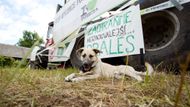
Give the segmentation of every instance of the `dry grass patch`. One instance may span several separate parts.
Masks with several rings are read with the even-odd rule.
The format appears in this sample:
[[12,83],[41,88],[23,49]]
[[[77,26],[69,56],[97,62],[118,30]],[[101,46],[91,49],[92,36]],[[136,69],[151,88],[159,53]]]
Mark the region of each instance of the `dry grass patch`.
[[[64,77],[72,72],[77,72],[73,69],[63,70],[55,70],[51,71],[45,70],[33,70],[21,69],[17,70],[13,68],[1,69],[0,70],[0,107],[12,107],[16,106],[27,107],[38,107],[36,106],[49,107],[59,106],[68,107],[115,107],[134,107],[139,106],[154,107],[169,107],[174,106],[177,91],[179,86],[180,80],[180,75],[176,75],[161,73],[163,72],[158,73],[158,72],[143,83],[138,83],[137,81],[130,78],[125,78],[120,80],[100,78],[95,80],[90,80],[78,83],[72,83],[64,82]],[[185,75],[185,85],[183,85],[182,92],[179,103],[179,106],[183,107],[190,106],[190,95],[189,91],[190,87],[190,79],[189,75]]]

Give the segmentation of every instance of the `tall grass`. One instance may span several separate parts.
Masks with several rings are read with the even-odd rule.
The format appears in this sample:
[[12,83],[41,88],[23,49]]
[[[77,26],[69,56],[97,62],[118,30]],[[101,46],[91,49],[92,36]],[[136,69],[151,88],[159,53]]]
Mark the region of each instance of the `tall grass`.
[[[178,107],[178,105],[182,91],[183,86],[185,85],[186,87],[187,92],[189,92],[187,84],[185,84],[185,76],[187,72],[188,66],[190,63],[190,54],[188,54],[186,61],[184,63],[180,63],[181,73],[180,84],[176,95],[175,106],[176,107]],[[189,93],[188,94],[189,96]]]
[[[0,107],[9,106],[21,106],[25,107],[30,106],[62,106],[69,107],[65,104],[71,104],[68,106],[82,106],[83,103],[85,107],[89,104],[92,106],[98,105],[110,107],[123,106],[140,106],[144,105],[149,106],[163,106],[167,107],[174,106],[176,99],[176,94],[178,89],[180,85],[180,76],[171,74],[159,73],[154,74],[152,77],[149,77],[149,81],[145,84],[146,83],[138,83],[137,81],[130,78],[120,79],[122,80],[100,78],[95,80],[91,80],[78,83],[68,83],[64,82],[64,77],[73,72],[78,72],[74,69],[68,69],[66,70],[60,69],[48,71],[49,70],[40,70],[20,69],[17,71],[13,71],[17,68],[5,68],[0,70],[0,87],[2,91],[0,99]],[[180,99],[177,105],[182,107],[190,105],[188,92],[190,82],[190,78],[186,75],[184,78],[186,81],[184,87],[181,92],[180,95],[182,99]],[[3,87],[6,82],[11,82],[5,88]],[[13,79],[11,75],[16,72],[16,73]]]

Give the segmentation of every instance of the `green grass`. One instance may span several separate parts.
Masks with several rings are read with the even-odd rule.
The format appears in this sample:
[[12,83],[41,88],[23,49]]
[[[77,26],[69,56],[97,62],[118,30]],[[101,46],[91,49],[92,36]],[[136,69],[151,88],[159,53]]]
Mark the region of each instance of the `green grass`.
[[[166,74],[162,72],[157,72],[144,83],[138,83],[137,81],[127,77],[121,80],[101,78],[93,80],[84,81],[79,83],[70,83],[64,82],[64,77],[73,72],[78,72],[74,69],[69,69],[65,70],[61,69],[48,71],[49,70],[35,70],[12,68],[0,68],[0,107],[36,107],[40,106],[45,107],[58,106],[69,107],[73,106],[80,107],[97,106],[102,107],[118,107],[137,106],[135,105],[141,106],[145,105],[151,107],[169,107],[174,106],[178,89],[180,85],[180,75]],[[185,75],[185,85],[183,85],[178,104],[179,107],[185,107],[190,106],[189,92],[190,86],[190,79],[189,75]]]

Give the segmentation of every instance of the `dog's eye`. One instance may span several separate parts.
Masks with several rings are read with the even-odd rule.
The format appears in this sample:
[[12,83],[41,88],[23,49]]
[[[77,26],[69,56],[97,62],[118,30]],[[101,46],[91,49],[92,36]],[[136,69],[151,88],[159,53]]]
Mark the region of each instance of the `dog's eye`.
[[89,55],[89,58],[92,58],[93,56],[94,55]]
[[83,54],[82,57],[85,58],[86,56],[86,54]]

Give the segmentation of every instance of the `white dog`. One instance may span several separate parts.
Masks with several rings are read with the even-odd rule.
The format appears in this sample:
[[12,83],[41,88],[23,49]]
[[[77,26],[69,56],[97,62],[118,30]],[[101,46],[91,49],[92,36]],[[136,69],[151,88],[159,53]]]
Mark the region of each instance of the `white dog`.
[[[83,80],[94,79],[100,77],[107,77],[116,78],[120,78],[125,75],[127,75],[131,77],[137,79],[135,80],[141,81],[143,80],[141,76],[144,75],[146,75],[146,72],[140,72],[136,71],[133,67],[126,65],[115,66],[102,62],[100,58],[97,57],[97,54],[102,52],[96,49],[86,48],[81,48],[77,50],[77,56],[78,54],[82,62],[82,66],[79,74],[75,73],[70,74],[70,75],[65,78],[65,81],[70,82],[68,81],[72,82],[83,81]],[[147,69],[148,75],[151,75],[153,71],[154,71],[152,66],[148,63],[145,63]]]

